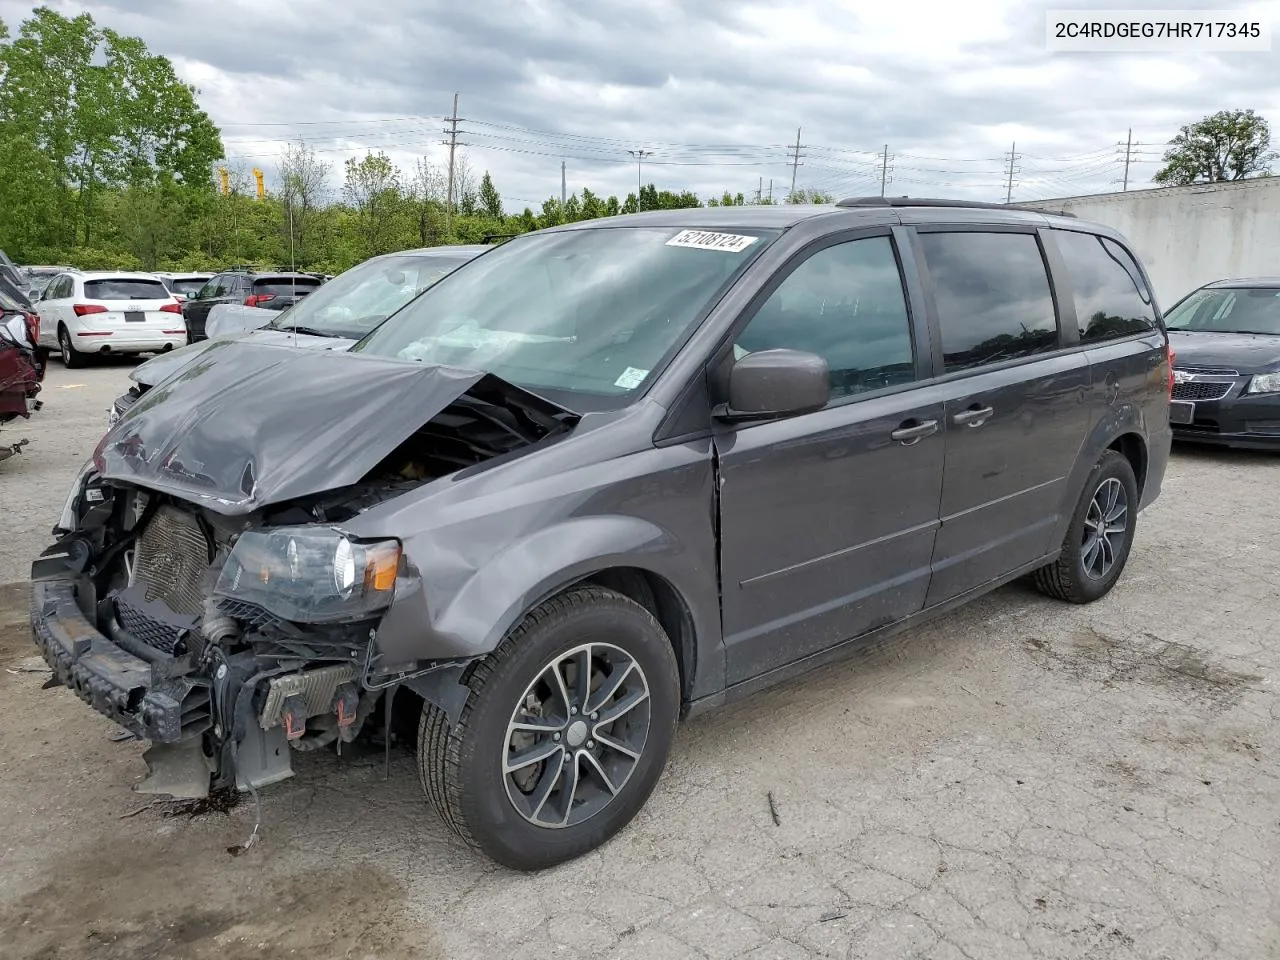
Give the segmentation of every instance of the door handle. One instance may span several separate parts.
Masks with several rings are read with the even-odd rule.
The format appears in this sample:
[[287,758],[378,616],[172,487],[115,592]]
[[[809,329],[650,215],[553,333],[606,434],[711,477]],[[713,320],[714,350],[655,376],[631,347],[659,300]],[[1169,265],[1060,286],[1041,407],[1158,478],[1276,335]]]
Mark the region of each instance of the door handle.
[[905,445],[911,445],[923,438],[937,432],[939,423],[935,420],[929,420],[907,426],[901,426],[890,434],[891,438]]
[[952,416],[952,422],[958,425],[966,425],[972,427],[981,426],[994,412],[993,407],[984,407],[966,410]]

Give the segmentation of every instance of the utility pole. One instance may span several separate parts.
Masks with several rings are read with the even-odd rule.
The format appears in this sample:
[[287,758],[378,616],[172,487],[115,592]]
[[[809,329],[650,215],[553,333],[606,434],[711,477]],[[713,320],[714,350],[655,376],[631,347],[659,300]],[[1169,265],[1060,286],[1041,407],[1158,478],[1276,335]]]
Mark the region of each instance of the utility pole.
[[792,152],[791,164],[792,168],[791,188],[788,200],[795,194],[796,186],[796,177],[797,169],[800,164],[800,151],[804,148],[800,142],[801,128],[798,127],[796,142],[793,148],[789,148],[789,152]]
[[1013,186],[1013,180],[1015,172],[1015,160],[1019,157],[1016,153],[1016,141],[1013,141],[1009,155],[1007,173],[1006,197],[1005,204],[1011,203],[1011,197]]
[[561,193],[561,200],[562,210],[567,204],[566,168],[566,162],[562,160],[561,169],[562,176]]
[[1123,177],[1122,192],[1127,192],[1127,184],[1129,176],[1129,171],[1131,155],[1133,145],[1132,140],[1132,129],[1129,127],[1125,153],[1124,172]]
[[458,108],[459,94],[455,92],[453,100],[453,109],[451,117],[447,118],[450,125],[445,131],[449,138],[447,142],[449,149],[448,174],[446,213],[446,234],[451,236],[451,222],[454,199],[455,169],[455,154],[457,145],[458,125],[460,119],[458,115]]
[[644,157],[652,155],[654,151],[647,151],[642,148],[634,150],[626,151],[632,156],[636,158],[637,164],[637,213],[641,210],[642,195],[641,174],[641,164]]
[[761,175],[758,179],[758,185],[755,200],[756,205],[760,205],[762,199],[763,189],[763,178]]
[[888,144],[885,144],[882,156],[882,170],[880,186],[880,196],[884,198],[886,188],[888,175],[890,171],[888,164],[889,159]]
[[769,183],[768,196],[771,205],[773,201],[773,179],[771,178]]

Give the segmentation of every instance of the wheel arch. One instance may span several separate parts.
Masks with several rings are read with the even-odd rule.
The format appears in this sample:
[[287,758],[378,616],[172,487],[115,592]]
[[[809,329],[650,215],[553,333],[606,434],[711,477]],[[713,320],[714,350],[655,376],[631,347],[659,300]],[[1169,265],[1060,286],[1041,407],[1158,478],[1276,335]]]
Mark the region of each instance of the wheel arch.
[[1133,468],[1141,501],[1148,477],[1150,460],[1146,426],[1140,408],[1132,404],[1125,404],[1111,409],[1108,416],[1096,422],[1081,446],[1078,457],[1065,485],[1059,511],[1059,519],[1051,543],[1059,545],[1065,536],[1089,475],[1100,457],[1109,449],[1124,455]]
[[1128,431],[1118,436],[1107,445],[1107,449],[1113,450],[1122,454],[1129,462],[1135,477],[1140,501],[1145,489],[1148,469],[1149,455],[1146,442],[1140,434],[1135,431]]
[[498,641],[522,622],[526,616],[542,604],[579,586],[594,585],[615,591],[640,605],[655,618],[666,634],[676,657],[680,680],[682,702],[687,703],[691,698],[694,679],[697,673],[698,635],[690,606],[682,594],[666,576],[646,567],[612,563],[558,578],[552,585],[545,585],[518,610],[509,611],[500,621],[502,628],[493,631]]

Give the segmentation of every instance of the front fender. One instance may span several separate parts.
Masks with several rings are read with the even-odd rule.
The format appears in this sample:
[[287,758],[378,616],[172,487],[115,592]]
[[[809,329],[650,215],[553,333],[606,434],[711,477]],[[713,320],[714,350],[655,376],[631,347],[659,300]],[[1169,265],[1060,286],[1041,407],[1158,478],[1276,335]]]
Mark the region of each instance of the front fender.
[[[689,556],[677,535],[643,518],[616,515],[571,518],[536,531],[504,548],[443,597],[426,587],[430,572],[408,570],[397,588],[397,598],[378,628],[378,643],[386,666],[405,664],[422,659],[461,659],[482,656],[492,651],[531,608],[574,582],[611,567],[639,568],[664,579],[680,596],[690,616],[703,660],[719,635],[718,610],[698,601],[698,586],[687,582],[692,575],[714,583],[715,571],[688,567]],[[714,675],[714,664],[698,664],[706,667]]]
[[[609,566],[636,566],[638,559],[678,550],[677,538],[647,520],[619,515],[570,518],[514,542],[473,571],[447,597],[428,589],[423,579],[432,575],[413,570],[379,628],[379,645],[387,663],[407,662],[427,656],[434,658],[474,657],[491,652],[527,609],[562,586]],[[430,638],[423,634],[428,623]]]

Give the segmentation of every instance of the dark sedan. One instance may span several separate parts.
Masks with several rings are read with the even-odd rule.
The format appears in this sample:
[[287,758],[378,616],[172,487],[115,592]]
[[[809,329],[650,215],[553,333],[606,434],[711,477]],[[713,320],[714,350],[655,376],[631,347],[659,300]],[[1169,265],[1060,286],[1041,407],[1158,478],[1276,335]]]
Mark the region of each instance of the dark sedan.
[[1197,289],[1174,306],[1165,316],[1172,348],[1176,355],[1170,420],[1176,439],[1243,448],[1280,448],[1280,277],[1216,281]]

